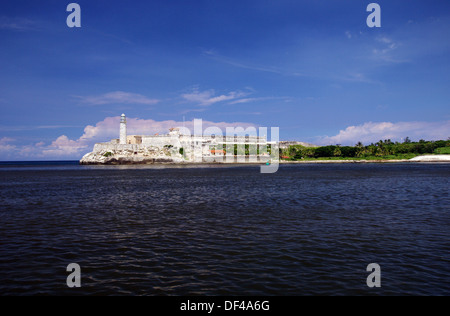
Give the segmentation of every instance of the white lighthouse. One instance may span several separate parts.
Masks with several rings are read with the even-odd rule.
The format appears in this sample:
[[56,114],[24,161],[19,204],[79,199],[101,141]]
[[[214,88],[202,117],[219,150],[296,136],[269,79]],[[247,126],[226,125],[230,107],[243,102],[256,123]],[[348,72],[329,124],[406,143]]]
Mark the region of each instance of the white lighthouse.
[[121,115],[120,126],[120,144],[125,145],[123,144],[127,144],[127,125],[125,113]]

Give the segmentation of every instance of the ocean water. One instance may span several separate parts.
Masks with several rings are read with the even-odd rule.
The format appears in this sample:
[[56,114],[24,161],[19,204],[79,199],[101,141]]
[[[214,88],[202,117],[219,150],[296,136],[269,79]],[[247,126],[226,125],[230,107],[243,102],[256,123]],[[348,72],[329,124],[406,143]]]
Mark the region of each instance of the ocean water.
[[[257,166],[150,167],[146,166],[79,166],[73,162],[54,163],[0,163],[0,295],[309,295],[450,295],[450,164],[328,164],[282,165],[276,174],[260,174]],[[381,288],[369,288],[365,282],[369,274],[365,269],[372,262],[381,266]],[[66,268],[72,262],[81,266],[81,288],[68,288]]]

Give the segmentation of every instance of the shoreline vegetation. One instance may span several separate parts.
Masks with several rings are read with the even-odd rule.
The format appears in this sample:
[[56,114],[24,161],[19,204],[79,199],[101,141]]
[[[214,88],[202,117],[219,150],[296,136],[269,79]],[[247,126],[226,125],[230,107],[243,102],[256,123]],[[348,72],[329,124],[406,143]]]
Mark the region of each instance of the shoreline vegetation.
[[[418,142],[413,142],[407,137],[403,143],[395,142],[395,143],[390,140],[384,140],[365,146],[360,142],[353,146],[348,146],[334,145],[318,147],[307,147],[300,145],[291,145],[285,148],[280,148],[280,163],[334,163],[393,162],[406,162],[417,157],[427,155],[434,157],[439,161],[450,161],[450,138],[448,140],[430,141],[421,140]],[[433,160],[432,158],[428,158],[423,161],[428,161]],[[449,159],[445,159],[447,154]],[[445,156],[443,158],[437,156]],[[418,161],[422,161],[418,157]]]
[[[236,145],[234,149],[234,157],[233,161],[218,161],[214,159],[201,162],[201,163],[179,159],[174,160],[169,153],[165,156],[150,157],[147,155],[141,155],[137,152],[132,153],[127,151],[123,154],[98,152],[92,159],[87,159],[83,158],[79,163],[83,165],[151,165],[155,164],[178,165],[185,165],[208,164],[219,165],[260,164],[264,163],[268,164],[273,163],[289,164],[302,163],[380,163],[413,162],[443,162],[450,163],[450,140],[428,141],[421,140],[418,142],[413,142],[406,138],[405,142],[401,143],[388,140],[381,141],[365,146],[360,142],[354,146],[348,146],[334,145],[318,147],[309,146],[301,143],[287,145],[279,148],[279,159],[273,160],[269,156],[265,159],[260,158],[259,161],[250,161],[250,150],[249,145],[245,145],[245,151],[240,152]],[[225,154],[225,149],[218,154]],[[270,146],[267,151],[271,152],[272,148]],[[241,162],[238,158],[245,159]]]

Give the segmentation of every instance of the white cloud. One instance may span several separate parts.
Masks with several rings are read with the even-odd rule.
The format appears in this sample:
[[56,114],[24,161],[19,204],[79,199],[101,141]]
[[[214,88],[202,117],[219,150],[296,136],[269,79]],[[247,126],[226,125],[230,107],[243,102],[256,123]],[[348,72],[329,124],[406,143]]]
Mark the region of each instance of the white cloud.
[[15,140],[13,138],[5,137],[4,137],[0,139],[0,145],[4,145],[13,141]]
[[[75,155],[79,154],[80,151],[85,149],[89,146],[85,141],[81,140],[70,140],[67,136],[63,135],[59,137],[54,141],[53,141],[51,145],[42,151],[43,156],[47,156],[60,157]],[[36,147],[41,147],[40,145]]]
[[119,103],[122,104],[135,104],[152,105],[156,104],[160,101],[156,99],[151,99],[143,95],[132,93],[120,91],[116,91],[114,92],[110,92],[102,95],[96,96],[75,96],[78,98],[84,103],[92,105],[96,105],[115,104]]
[[321,145],[338,144],[349,145],[353,145],[360,141],[367,144],[381,140],[390,139],[393,141],[400,141],[408,136],[411,139],[417,141],[421,139],[430,140],[436,140],[447,139],[450,135],[450,121],[445,121],[441,122],[400,122],[396,123],[388,122],[368,122],[361,125],[354,126],[350,126],[345,129],[340,131],[337,135],[321,137],[315,142]]
[[220,102],[229,101],[244,97],[248,95],[249,93],[242,92],[238,91],[234,91],[227,94],[219,95],[216,96],[215,90],[213,89],[205,91],[199,91],[198,89],[194,89],[194,91],[190,93],[182,94],[182,98],[188,101],[195,103],[200,106],[204,106],[206,107]]
[[0,139],[0,151],[10,149],[15,147],[16,146],[9,144],[15,140],[13,139],[8,137],[4,137]]
[[0,139],[0,152],[1,156],[0,157],[5,160],[13,159],[12,158],[12,153],[17,150],[17,147],[13,144],[9,144],[14,141],[14,139],[6,137],[4,137]]

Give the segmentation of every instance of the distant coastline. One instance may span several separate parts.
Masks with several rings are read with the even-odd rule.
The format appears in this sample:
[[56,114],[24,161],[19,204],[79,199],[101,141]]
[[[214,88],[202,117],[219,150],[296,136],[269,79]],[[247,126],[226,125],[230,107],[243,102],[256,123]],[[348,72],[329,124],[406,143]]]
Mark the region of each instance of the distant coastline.
[[389,139],[380,141],[366,146],[360,142],[353,146],[332,145],[319,147],[308,147],[300,145],[296,145],[280,146],[280,157],[282,161],[303,162],[316,162],[323,163],[323,161],[334,162],[404,162],[412,161],[421,162],[444,162],[449,160],[450,154],[450,140],[429,141],[421,140],[418,142],[412,142],[407,136],[403,143],[393,142]]
[[438,163],[450,163],[450,155],[426,155],[422,156],[418,156],[414,158],[410,159],[310,159],[290,161],[288,160],[281,160],[279,164],[317,164],[324,163],[322,164],[345,163],[421,163],[425,162]]
[[[450,155],[422,155],[424,156],[419,156],[412,159],[307,159],[294,161],[288,160],[280,160],[279,163],[283,165],[296,164],[373,164],[392,163],[390,164],[399,163],[450,163]],[[0,167],[17,166],[61,166],[74,165],[72,166],[80,165],[79,160],[47,160],[45,161],[0,161]],[[231,163],[209,162],[198,163],[190,162],[185,162],[181,163],[175,163],[143,164],[134,164],[138,166],[153,165],[159,165],[174,166],[176,165],[189,167],[190,166],[199,166],[203,165],[214,166],[230,166],[228,167],[242,166],[262,165],[262,162],[246,163]],[[109,166],[123,166],[130,165],[132,164],[109,164]],[[104,164],[96,164],[99,165],[106,165]]]

